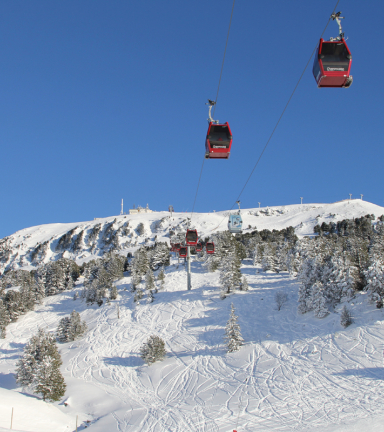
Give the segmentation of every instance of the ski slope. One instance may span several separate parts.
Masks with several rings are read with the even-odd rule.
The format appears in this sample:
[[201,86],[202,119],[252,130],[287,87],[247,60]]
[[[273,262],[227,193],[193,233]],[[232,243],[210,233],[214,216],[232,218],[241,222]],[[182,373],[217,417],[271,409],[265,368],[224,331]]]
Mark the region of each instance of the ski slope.
[[[355,323],[344,330],[340,325],[339,309],[322,320],[314,318],[311,312],[302,316],[297,313],[297,282],[287,274],[261,273],[245,260],[241,271],[249,279],[250,289],[247,293],[236,292],[223,301],[219,299],[218,273],[206,273],[199,262],[193,262],[193,291],[186,291],[186,273],[175,261],[167,270],[165,289],[157,294],[153,304],[133,304],[133,294],[128,291],[129,277],[119,281],[119,298],[108,306],[86,308],[80,300],[72,301],[74,290],[81,290],[81,282],[73,291],[46,298],[43,305],[9,326],[7,339],[0,341],[0,387],[6,382],[9,390],[20,391],[11,376],[15,369],[15,363],[28,339],[41,327],[54,331],[60,319],[75,308],[87,322],[89,330],[82,340],[59,345],[64,364],[62,370],[68,387],[64,401],[69,405],[54,404],[55,412],[52,417],[66,416],[62,428],[53,429],[50,425],[20,429],[30,431],[74,430],[74,418],[78,414],[83,428],[88,422],[90,431],[120,430],[125,431],[238,431],[342,430],[344,426],[383,418],[384,377],[383,360],[384,315],[368,299],[366,294],[360,293],[351,303]],[[227,354],[222,341],[231,301],[235,306],[245,343],[239,352]],[[139,357],[139,348],[152,333],[161,336],[166,342],[167,358],[148,367]],[[278,312],[273,300],[276,290],[284,290],[288,295],[288,303]],[[7,427],[9,422],[1,414],[0,427]],[[120,319],[117,318],[116,302],[120,307]]]
[[[74,292],[82,290],[82,277],[73,290],[44,299],[44,303],[7,327],[7,338],[0,340],[0,431],[9,430],[12,406],[14,410],[13,430],[33,432],[74,431],[78,415],[78,430],[101,431],[185,432],[238,431],[317,431],[334,432],[381,431],[384,418],[384,373],[383,360],[384,312],[371,303],[366,293],[360,293],[348,304],[355,322],[345,330],[340,326],[340,312],[343,304],[323,319],[316,319],[311,312],[304,315],[297,314],[298,283],[286,273],[265,273],[244,259],[241,271],[249,281],[249,292],[234,292],[223,301],[219,296],[219,272],[210,273],[197,261],[192,262],[192,291],[186,291],[187,281],[185,267],[174,258],[166,270],[165,289],[155,294],[155,303],[134,303],[129,287],[130,276],[118,281],[119,297],[109,304],[87,308],[80,300],[73,301]],[[22,392],[13,378],[17,361],[30,337],[41,327],[54,332],[61,318],[70,314],[75,309],[88,324],[88,332],[78,341],[58,345],[63,361],[62,371],[67,385],[66,394],[60,403],[50,404]],[[259,228],[279,229],[292,224],[300,235],[310,234],[315,224],[374,213],[376,217],[384,213],[384,208],[358,200],[347,202],[272,208],[256,215],[259,209],[243,210],[244,223]],[[235,307],[245,344],[237,353],[226,354],[223,337],[232,301]],[[167,358],[150,366],[145,365],[139,355],[140,346],[153,334],[161,336],[166,344]],[[31,245],[46,238],[58,237],[79,224],[69,224],[71,228],[58,224],[47,227],[47,235],[42,227],[30,228],[27,240]],[[206,236],[223,215],[193,215],[194,226]],[[273,298],[278,290],[288,293],[288,302],[278,312]],[[156,214],[141,215],[147,227],[147,238],[152,235]],[[117,304],[121,317],[117,318]]]

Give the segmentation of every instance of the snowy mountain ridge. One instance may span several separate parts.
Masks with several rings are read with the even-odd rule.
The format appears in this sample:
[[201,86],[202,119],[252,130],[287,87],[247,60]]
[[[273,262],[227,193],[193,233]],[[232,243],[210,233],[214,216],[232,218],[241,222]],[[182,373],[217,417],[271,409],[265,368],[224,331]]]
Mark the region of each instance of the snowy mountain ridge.
[[[26,228],[0,240],[0,272],[9,269],[24,268],[28,269],[35,268],[44,263],[63,257],[82,262],[102,255],[110,250],[125,254],[144,244],[150,245],[157,241],[170,242],[170,231],[177,233],[185,232],[191,213],[173,213],[172,218],[169,212],[155,212],[99,218],[93,221],[76,223],[49,224]],[[313,227],[323,222],[327,223],[372,214],[377,217],[384,214],[384,208],[368,202],[356,199],[343,201],[331,204],[308,204],[246,209],[241,210],[244,232],[267,229],[280,229],[292,226],[299,237],[313,234]],[[193,213],[190,227],[197,229],[201,238],[208,237],[215,232],[227,230],[227,216],[237,210],[210,213]]]

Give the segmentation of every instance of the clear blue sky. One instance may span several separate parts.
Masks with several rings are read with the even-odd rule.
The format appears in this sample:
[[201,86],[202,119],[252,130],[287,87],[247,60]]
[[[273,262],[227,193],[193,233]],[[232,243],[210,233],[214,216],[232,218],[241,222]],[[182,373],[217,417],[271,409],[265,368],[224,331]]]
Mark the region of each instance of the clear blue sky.
[[[37,224],[79,221],[119,214],[122,197],[127,210],[134,204],[148,205],[155,210],[166,210],[171,203],[177,211],[191,211],[203,157],[207,120],[206,99],[215,99],[232,4],[232,0],[104,1],[97,0],[29,1],[12,0],[0,2],[1,59],[0,64],[1,216],[0,237]],[[343,26],[353,58],[352,71],[354,82],[350,89],[318,89],[309,66],[290,105],[241,199],[243,208],[299,203],[301,195],[305,202],[332,202],[361,194],[369,201],[383,206],[383,73],[384,66],[382,26],[384,1],[341,0],[337,8],[346,16]],[[195,210],[203,212],[228,209],[232,206],[259,156],[321,34],[337,1],[274,0],[270,1],[236,0],[216,114],[217,119],[230,122],[234,138],[230,160],[206,160]],[[330,22],[325,38],[337,35],[337,24]]]

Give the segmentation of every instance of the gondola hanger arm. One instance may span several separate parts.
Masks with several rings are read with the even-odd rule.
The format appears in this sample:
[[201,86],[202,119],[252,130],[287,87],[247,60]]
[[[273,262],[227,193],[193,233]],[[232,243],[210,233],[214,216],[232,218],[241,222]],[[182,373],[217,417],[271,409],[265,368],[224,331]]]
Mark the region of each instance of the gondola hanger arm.
[[336,20],[337,23],[339,28],[339,36],[335,38],[330,38],[330,41],[337,40],[341,40],[344,36],[344,34],[342,30],[341,22],[340,20],[345,18],[340,16],[341,12],[340,11],[336,13],[333,13],[330,18],[333,20]]
[[219,120],[215,120],[213,119],[211,114],[212,108],[215,104],[216,106],[216,102],[209,99],[208,98],[208,103],[205,104],[209,106],[209,115],[208,122],[218,124],[219,122]]

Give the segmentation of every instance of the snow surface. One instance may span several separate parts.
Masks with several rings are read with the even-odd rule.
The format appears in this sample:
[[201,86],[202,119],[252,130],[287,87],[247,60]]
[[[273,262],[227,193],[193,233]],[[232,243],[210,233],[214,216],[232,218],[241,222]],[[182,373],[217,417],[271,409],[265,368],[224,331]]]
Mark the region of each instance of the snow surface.
[[[6,339],[0,340],[0,432],[10,426],[11,410],[14,406],[14,430],[46,432],[75,430],[75,418],[79,416],[79,430],[100,431],[205,431],[318,431],[333,432],[381,431],[384,418],[384,374],[383,359],[384,311],[377,309],[365,293],[360,293],[348,304],[355,322],[345,330],[340,325],[341,305],[324,319],[316,319],[311,312],[304,315],[297,314],[298,283],[286,273],[264,273],[245,259],[241,271],[248,278],[249,292],[236,292],[224,300],[219,299],[219,272],[207,273],[199,262],[192,262],[192,291],[186,291],[187,281],[184,266],[173,259],[171,266],[166,268],[165,289],[156,294],[154,303],[146,304],[145,297],[139,305],[133,302],[133,295],[129,290],[130,276],[118,281],[119,298],[108,305],[88,307],[79,300],[73,301],[73,293],[82,289],[82,277],[73,290],[46,298],[43,304],[8,326]],[[88,324],[88,332],[78,341],[58,345],[63,361],[62,372],[68,387],[65,396],[60,403],[49,404],[21,392],[13,377],[17,360],[30,337],[41,327],[54,332],[61,317],[69,314],[74,308]],[[373,212],[377,216],[384,213],[383,208],[358,200],[326,205],[286,206],[284,212],[269,216],[246,215],[249,210],[243,210],[243,219],[250,218],[258,228],[280,229],[285,226],[302,224],[300,235],[310,234],[311,226],[329,220],[327,214],[337,214],[340,220]],[[238,352],[226,354],[223,337],[232,301],[235,307],[245,344]],[[167,356],[165,360],[146,366],[138,355],[140,347],[152,333],[161,336],[166,342]],[[198,230],[208,232],[213,223],[208,224],[209,216],[217,218],[218,214],[204,216],[200,214],[192,217]],[[274,300],[276,291],[286,291],[289,300],[278,312]],[[59,236],[52,228],[48,236]],[[117,318],[117,303],[120,309],[120,319]],[[320,221],[314,223],[321,212]],[[39,235],[44,236],[40,226]]]

